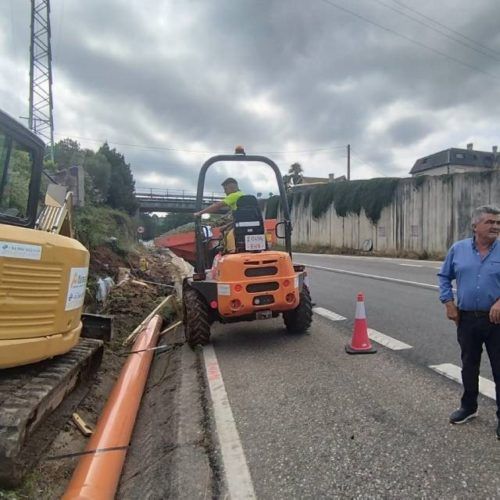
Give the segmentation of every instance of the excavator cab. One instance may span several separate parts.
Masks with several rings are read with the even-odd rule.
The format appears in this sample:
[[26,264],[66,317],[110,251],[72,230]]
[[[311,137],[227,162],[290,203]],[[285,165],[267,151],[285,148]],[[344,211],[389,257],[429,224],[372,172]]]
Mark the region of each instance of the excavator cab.
[[194,275],[185,279],[183,285],[183,301],[185,334],[187,342],[192,346],[208,344],[210,337],[210,327],[213,322],[227,323],[265,319],[282,316],[287,330],[291,333],[304,333],[310,327],[312,320],[312,305],[304,266],[292,264],[291,233],[292,229],[286,192],[279,169],[273,161],[266,157],[258,155],[246,155],[240,151],[233,155],[218,155],[207,160],[203,165],[199,174],[196,205],[196,210],[201,211],[206,172],[216,162],[257,162],[266,164],[274,171],[279,189],[283,219],[276,226],[276,236],[284,239],[285,251],[270,250],[266,236],[265,223],[256,198],[249,195],[240,197],[233,215],[235,250],[230,252],[220,252],[213,258],[213,241],[208,237],[199,217],[195,218],[196,262]]
[[41,195],[41,183],[45,145],[37,136],[6,114],[0,111],[0,368],[12,367],[35,362],[69,351],[78,342],[82,328],[81,317],[88,273],[89,253],[78,241],[62,234],[69,229],[67,199],[63,199],[58,202],[49,194],[44,207]]

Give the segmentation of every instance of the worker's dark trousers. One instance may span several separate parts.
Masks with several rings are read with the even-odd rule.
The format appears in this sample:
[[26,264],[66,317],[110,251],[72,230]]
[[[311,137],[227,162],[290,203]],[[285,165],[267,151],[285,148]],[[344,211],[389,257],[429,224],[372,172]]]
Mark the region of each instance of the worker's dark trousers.
[[462,371],[462,380],[464,388],[463,396],[461,402],[461,407],[473,410],[477,409],[478,387],[481,356],[484,344],[486,348],[491,364],[496,390],[497,416],[500,420],[500,325],[491,323],[487,315],[483,313],[480,315],[477,313],[461,311],[459,325],[457,331],[457,336],[461,349]]

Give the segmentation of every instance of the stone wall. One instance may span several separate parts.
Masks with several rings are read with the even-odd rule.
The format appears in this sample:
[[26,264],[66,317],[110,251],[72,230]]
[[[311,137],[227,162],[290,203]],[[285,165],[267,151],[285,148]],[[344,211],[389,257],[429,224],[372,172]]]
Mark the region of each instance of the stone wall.
[[364,241],[371,240],[374,251],[391,255],[410,253],[434,255],[444,255],[453,241],[470,236],[471,212],[478,206],[488,204],[500,205],[500,171],[472,173],[401,179],[396,190],[392,203],[384,208],[377,224],[373,224],[364,214],[338,217],[333,204],[326,214],[316,220],[311,216],[311,206],[304,206],[302,202],[293,206],[292,213],[293,232],[292,239],[294,245],[303,244],[362,250]]

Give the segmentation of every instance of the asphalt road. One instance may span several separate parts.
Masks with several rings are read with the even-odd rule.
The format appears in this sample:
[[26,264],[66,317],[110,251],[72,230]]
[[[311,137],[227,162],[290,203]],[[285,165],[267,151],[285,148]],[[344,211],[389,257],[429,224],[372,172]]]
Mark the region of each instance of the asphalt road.
[[[493,435],[496,424],[494,401],[481,396],[479,418],[465,426],[450,426],[447,415],[457,406],[461,392],[460,385],[434,372],[427,365],[445,363],[460,364],[453,325],[445,319],[435,291],[415,284],[394,283],[376,278],[310,268],[311,288],[315,304],[347,317],[346,321],[332,322],[316,315],[309,335],[292,336],[287,334],[280,319],[228,325],[213,325],[212,343],[227,396],[222,406],[231,412],[257,498],[464,498],[468,497],[487,498],[500,496],[500,444]],[[312,265],[433,285],[439,263],[304,255],[297,255],[295,260]],[[368,326],[411,345],[411,349],[395,352],[381,346],[375,355],[348,356],[343,348],[350,339],[356,294],[360,291],[365,292]],[[208,377],[220,382],[213,368],[207,369]],[[228,448],[238,448],[234,435]],[[484,368],[482,375],[491,378],[491,373]]]
[[[374,355],[348,356],[343,349],[350,336],[349,329],[316,316],[309,335],[289,336],[279,319],[259,322],[214,326],[212,340],[227,394],[227,401],[222,407],[231,409],[255,495],[235,495],[235,498],[281,499],[358,498],[495,498],[500,496],[500,444],[494,434],[496,423],[494,401],[481,397],[479,418],[463,427],[448,424],[449,411],[455,409],[460,392],[459,385],[393,352],[382,348]],[[233,435],[225,448],[234,449],[238,445]],[[221,417],[220,426],[227,424],[227,418]]]
[[[440,266],[440,262],[323,255],[295,254],[295,261],[309,265],[372,276],[359,276],[309,267],[308,271],[313,299],[317,305],[337,313],[347,318],[346,324],[352,327],[357,292],[364,292],[368,326],[410,345],[412,349],[400,351],[399,354],[426,366],[447,363],[451,363],[460,366],[460,353],[456,338],[456,330],[454,324],[445,318],[443,305],[439,302],[437,289],[423,288],[418,284],[437,285],[437,273]],[[481,369],[481,375],[492,380],[492,371],[486,354],[484,352]],[[383,281],[377,278],[389,278],[411,282],[409,283]]]

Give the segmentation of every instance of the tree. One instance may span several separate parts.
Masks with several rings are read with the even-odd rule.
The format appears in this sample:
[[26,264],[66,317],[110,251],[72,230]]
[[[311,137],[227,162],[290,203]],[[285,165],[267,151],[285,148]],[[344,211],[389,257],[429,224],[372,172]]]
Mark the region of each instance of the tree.
[[286,192],[287,191],[289,191],[291,186],[291,176],[286,174],[282,177]]
[[160,229],[161,225],[161,219],[155,214],[151,215],[149,214],[141,213],[139,219],[140,219],[140,223],[144,228],[144,232],[142,235],[142,239],[146,240],[150,240],[162,233]]
[[303,169],[299,162],[294,162],[290,167],[288,173],[291,174],[291,179],[293,183],[293,185],[297,185],[302,183],[303,179]]
[[110,149],[108,144],[106,143],[99,149],[98,153],[103,154],[111,166],[110,183],[106,201],[108,205],[119,210],[123,210],[132,215],[137,211],[138,205],[134,194],[135,184],[129,164],[125,160],[124,156],[116,151],[116,149]]
[[189,223],[194,222],[194,218],[193,214],[189,213],[171,213],[164,217],[161,222],[160,227],[161,233],[164,233],[183,225]]
[[256,196],[259,200],[262,196],[262,193],[260,192],[259,191],[256,195]]
[[84,154],[80,147],[79,143],[69,138],[65,138],[54,145],[54,160],[60,170],[69,168],[76,165],[81,165],[83,162],[83,156]]
[[96,153],[88,149],[84,151],[83,167],[88,178],[88,184],[86,181],[86,195],[88,200],[94,204],[103,204],[107,199],[110,185],[111,173],[111,166],[105,155],[100,152]]

